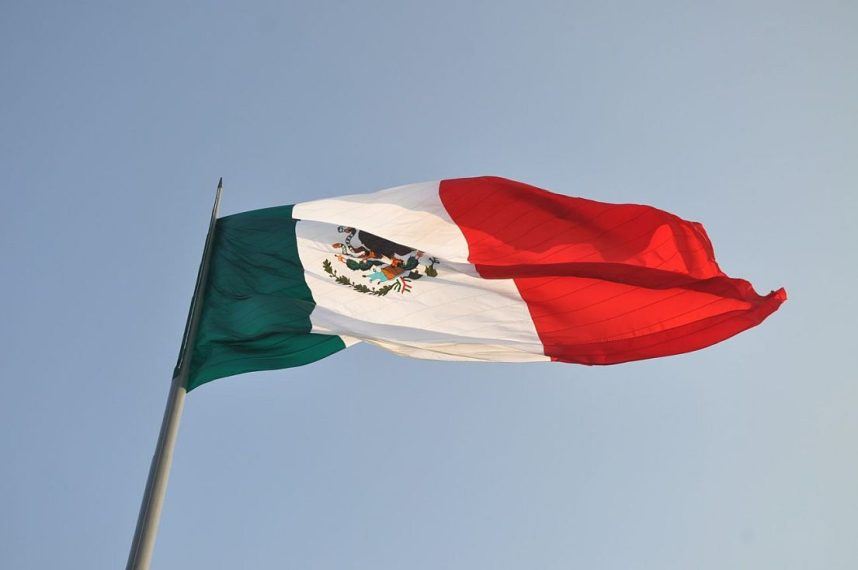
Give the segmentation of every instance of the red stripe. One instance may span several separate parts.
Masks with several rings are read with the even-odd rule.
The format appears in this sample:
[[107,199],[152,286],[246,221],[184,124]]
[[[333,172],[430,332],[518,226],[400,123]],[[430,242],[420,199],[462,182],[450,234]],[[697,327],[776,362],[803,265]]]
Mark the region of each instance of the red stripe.
[[469,260],[484,278],[512,278],[528,307],[546,354],[556,360],[589,364],[610,364],[687,352],[709,346],[756,325],[777,309],[786,297],[783,289],[762,298],[747,281],[728,277],[718,268],[711,243],[703,227],[652,207],[632,204],[610,204],[560,195],[514,181],[492,177],[441,181],[440,198],[449,214],[462,231],[469,245]]

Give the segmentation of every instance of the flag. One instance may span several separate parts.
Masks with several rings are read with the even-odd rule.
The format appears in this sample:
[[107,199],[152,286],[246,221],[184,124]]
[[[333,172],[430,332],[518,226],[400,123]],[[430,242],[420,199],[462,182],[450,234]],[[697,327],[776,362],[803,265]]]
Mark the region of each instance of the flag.
[[299,366],[318,360],[361,341],[407,357],[440,360],[509,362],[552,361],[593,365],[606,365],[689,352],[717,343],[762,322],[787,298],[783,288],[761,297],[746,280],[728,277],[720,269],[703,226],[644,204],[612,204],[562,195],[503,178],[481,177],[407,185],[367,194],[331,198],[235,214],[217,220],[196,338],[191,342],[188,390],[220,377],[248,372]]

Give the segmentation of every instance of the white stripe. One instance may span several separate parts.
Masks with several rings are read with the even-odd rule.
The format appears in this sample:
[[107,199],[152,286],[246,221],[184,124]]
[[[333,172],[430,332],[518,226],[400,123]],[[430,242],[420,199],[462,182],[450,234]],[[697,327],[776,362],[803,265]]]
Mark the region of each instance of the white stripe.
[[[430,359],[522,362],[547,360],[527,308],[512,280],[489,280],[478,277],[463,263],[453,264],[427,247],[424,260],[431,256],[438,258],[437,276],[424,276],[411,282],[411,290],[403,293],[392,290],[382,297],[356,291],[352,285],[364,285],[378,290],[382,285],[365,278],[372,271],[351,270],[335,255],[340,252],[331,245],[343,241],[346,234],[338,231],[338,224],[365,229],[356,222],[377,220],[369,231],[411,247],[437,240],[436,236],[416,235],[411,244],[400,238],[412,232],[396,216],[381,224],[379,204],[353,204],[338,222],[336,212],[326,213],[315,203],[312,216],[327,218],[331,223],[300,221],[296,229],[298,250],[307,283],[317,305],[310,318],[315,332],[341,335],[360,339],[405,356]],[[326,259],[337,276],[349,278],[351,285],[340,283],[322,268]],[[424,210],[414,216],[404,215],[408,219],[422,219],[424,232],[433,233]],[[439,243],[449,247],[454,242],[443,238]],[[385,227],[396,227],[394,234],[386,233]],[[460,250],[458,259],[468,258]],[[371,213],[361,212],[366,205]]]
[[459,228],[452,220],[441,202],[439,194],[439,182],[427,182],[396,187],[372,193],[331,198],[296,204],[292,215],[297,219],[354,227],[383,237],[394,242],[428,252],[451,263],[468,264],[468,248],[466,239]]

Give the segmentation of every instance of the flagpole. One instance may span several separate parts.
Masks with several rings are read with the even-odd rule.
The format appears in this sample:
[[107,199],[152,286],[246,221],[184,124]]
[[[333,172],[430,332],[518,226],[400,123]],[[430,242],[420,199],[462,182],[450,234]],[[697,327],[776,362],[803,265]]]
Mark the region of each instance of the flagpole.
[[149,570],[177,436],[179,424],[184,404],[190,359],[188,353],[194,344],[201,311],[201,302],[208,271],[216,223],[222,191],[222,177],[218,184],[207,236],[183,338],[178,362],[173,375],[166,406],[156,447],[152,460],[127,565],[125,570]]

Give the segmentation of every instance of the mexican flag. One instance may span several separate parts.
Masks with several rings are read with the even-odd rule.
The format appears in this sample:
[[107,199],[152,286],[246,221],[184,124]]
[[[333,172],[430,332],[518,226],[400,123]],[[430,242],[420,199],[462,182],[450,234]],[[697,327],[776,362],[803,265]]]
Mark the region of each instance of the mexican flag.
[[199,327],[190,347],[189,389],[222,377],[253,371],[284,368],[311,363],[361,341],[406,357],[440,360],[510,362],[550,361],[604,365],[677,354],[704,348],[760,323],[787,298],[783,288],[761,297],[746,280],[728,277],[720,270],[703,226],[647,205],[605,203],[557,194],[503,178],[481,177],[406,185],[369,194],[345,196],[247,212],[220,218],[215,226],[207,278],[202,287]]

